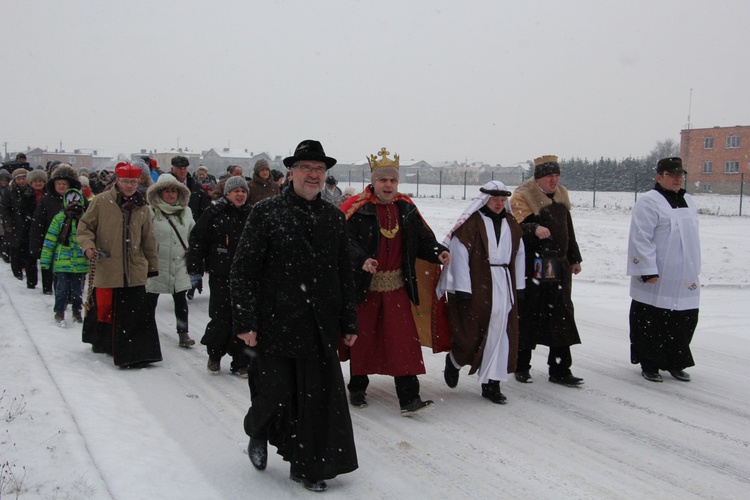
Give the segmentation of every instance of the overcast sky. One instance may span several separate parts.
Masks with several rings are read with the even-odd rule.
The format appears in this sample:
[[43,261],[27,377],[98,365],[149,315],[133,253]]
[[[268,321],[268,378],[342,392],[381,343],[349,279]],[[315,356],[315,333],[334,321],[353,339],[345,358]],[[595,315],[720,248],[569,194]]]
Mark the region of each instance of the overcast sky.
[[667,137],[679,141],[679,131],[687,125],[692,90],[691,127],[750,125],[749,0],[500,1],[444,0],[192,1],[0,0],[0,144],[7,142],[8,152],[30,147],[97,148],[114,154],[185,146],[194,150],[229,147],[287,156],[303,138],[320,139],[328,154],[346,162],[360,160],[384,146],[406,159],[477,161],[510,165],[545,154],[584,158],[642,156]]

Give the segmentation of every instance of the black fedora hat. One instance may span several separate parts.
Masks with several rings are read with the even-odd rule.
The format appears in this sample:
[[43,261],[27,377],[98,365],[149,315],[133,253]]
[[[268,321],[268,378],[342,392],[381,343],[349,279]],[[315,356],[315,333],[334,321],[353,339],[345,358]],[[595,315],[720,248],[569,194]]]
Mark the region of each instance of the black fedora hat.
[[283,160],[284,165],[288,168],[292,168],[293,164],[298,161],[305,160],[319,161],[325,163],[327,170],[336,165],[337,159],[326,156],[323,147],[319,141],[311,140],[303,140],[297,147],[293,156],[288,157]]

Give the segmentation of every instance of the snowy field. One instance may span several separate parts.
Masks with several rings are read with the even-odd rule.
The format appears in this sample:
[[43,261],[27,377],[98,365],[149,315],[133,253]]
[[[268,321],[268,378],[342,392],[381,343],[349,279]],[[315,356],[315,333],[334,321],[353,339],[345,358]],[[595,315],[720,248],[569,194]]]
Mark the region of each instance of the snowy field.
[[[502,383],[509,404],[499,407],[480,397],[477,381],[463,370],[457,389],[448,389],[442,378],[444,356],[423,351],[428,374],[421,377],[422,397],[436,400],[435,409],[409,419],[400,417],[392,378],[371,376],[368,408],[352,412],[360,469],[329,481],[328,498],[420,499],[505,498],[747,498],[750,486],[750,334],[744,308],[750,304],[750,218],[736,217],[738,197],[698,197],[703,255],[701,316],[692,349],[696,362],[690,384],[666,376],[663,384],[648,383],[629,359],[627,316],[629,301],[624,259],[633,194],[597,193],[596,208],[592,208],[592,193],[572,193],[574,222],[584,260],[582,273],[574,278],[574,299],[582,344],[573,348],[573,373],[586,379],[580,389],[553,385],[546,380],[546,347],[540,347],[533,357],[533,384]],[[270,449],[268,469],[260,474],[249,463],[242,423],[250,399],[246,381],[229,375],[226,357],[219,377],[207,374],[205,348],[178,349],[171,298],[162,296],[157,314],[164,361],[144,370],[118,370],[105,355],[92,353],[80,340],[80,328],[58,329],[52,319],[53,299],[14,279],[8,265],[0,265],[0,465],[2,469],[2,498],[79,499],[174,499],[306,498],[313,494],[288,479],[288,466]],[[440,198],[424,198],[422,185],[417,204],[440,240],[469,202],[462,199],[463,187]],[[190,303],[190,331],[198,340],[207,322],[208,291]],[[409,185],[401,191],[415,193]]]

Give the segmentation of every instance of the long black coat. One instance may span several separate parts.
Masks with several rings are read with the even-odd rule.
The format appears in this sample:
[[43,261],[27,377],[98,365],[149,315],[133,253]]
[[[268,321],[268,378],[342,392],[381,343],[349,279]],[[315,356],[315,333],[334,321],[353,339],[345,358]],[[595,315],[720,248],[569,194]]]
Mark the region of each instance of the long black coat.
[[[439,255],[448,249],[436,241],[434,235],[424,222],[416,206],[405,201],[396,201],[400,216],[400,225],[403,231],[404,251],[404,260],[402,269],[406,288],[409,298],[415,305],[419,305],[416,269],[416,259],[419,258],[432,263],[439,263]],[[372,274],[361,269],[367,258],[375,258],[377,253],[380,235],[380,228],[374,204],[368,203],[353,214],[347,222],[347,228],[351,243],[350,248],[352,264],[355,270],[355,283],[357,303],[363,304],[372,279]]]
[[2,197],[2,207],[0,212],[4,226],[11,229],[5,233],[5,240],[10,248],[22,248],[21,243],[27,243],[28,239],[28,216],[22,212],[23,193],[33,189],[28,186],[20,187],[13,182],[9,186],[8,192]]
[[257,332],[258,348],[262,353],[285,357],[305,358],[317,351],[320,344],[329,355],[336,353],[339,336],[358,332],[354,299],[353,278],[344,215],[340,210],[318,197],[310,202],[296,195],[292,188],[281,195],[263,200],[254,206],[243,232],[232,267],[230,280],[233,302],[233,325],[235,334],[253,331]]
[[[539,215],[529,215],[521,223],[526,254],[526,289],[521,304],[520,341],[521,349],[533,348],[538,344],[550,346],[569,346],[581,343],[574,317],[574,308],[571,296],[572,290],[572,279],[571,264],[580,263],[582,259],[569,210],[561,203],[553,202],[541,210]],[[544,282],[534,278],[534,258],[543,256],[548,253],[554,253],[560,266],[560,282]],[[550,230],[552,237],[542,240],[536,237],[535,230],[538,224]]]
[[238,208],[226,199],[222,198],[215,204],[206,209],[197,222],[190,235],[189,242],[189,251],[187,255],[188,273],[193,274],[201,274],[207,272],[217,277],[229,277],[233,258],[236,252],[240,237],[251,209],[250,205],[246,204]]

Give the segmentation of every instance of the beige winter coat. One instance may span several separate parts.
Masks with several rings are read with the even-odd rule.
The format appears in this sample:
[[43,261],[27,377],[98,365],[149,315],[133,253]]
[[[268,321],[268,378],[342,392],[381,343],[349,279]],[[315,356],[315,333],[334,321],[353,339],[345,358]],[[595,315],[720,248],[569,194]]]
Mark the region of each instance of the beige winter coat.
[[96,196],[79,222],[77,235],[79,244],[83,250],[94,249],[105,253],[106,257],[96,262],[94,286],[104,288],[116,288],[142,286],[146,284],[148,272],[158,272],[158,260],[156,243],[152,228],[150,209],[141,196],[139,202],[128,215],[120,209],[120,194],[116,187]]

